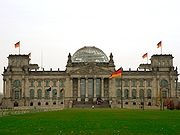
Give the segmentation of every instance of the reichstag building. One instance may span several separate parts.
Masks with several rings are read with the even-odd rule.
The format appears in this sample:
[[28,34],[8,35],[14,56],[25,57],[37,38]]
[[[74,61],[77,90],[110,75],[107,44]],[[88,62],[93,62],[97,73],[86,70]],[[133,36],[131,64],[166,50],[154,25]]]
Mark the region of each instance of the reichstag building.
[[93,46],[86,46],[77,50],[72,56],[69,52],[67,59],[67,63],[65,71],[51,69],[47,71],[43,69],[39,70],[38,64],[30,64],[30,59],[29,55],[8,55],[8,66],[4,67],[3,78],[3,89],[4,97],[2,101],[2,106],[6,108],[23,107],[54,107],[77,108],[92,107],[131,108],[153,108],[158,107],[167,100],[174,98],[177,98],[177,91],[178,75],[177,68],[174,68],[173,63],[173,56],[170,54],[164,54],[152,55],[150,59],[152,63],[148,64],[140,64],[138,68],[135,70],[128,69],[128,70],[123,69],[122,76],[114,78],[110,78],[110,76],[115,70],[115,65],[112,53],[108,56],[100,49]]

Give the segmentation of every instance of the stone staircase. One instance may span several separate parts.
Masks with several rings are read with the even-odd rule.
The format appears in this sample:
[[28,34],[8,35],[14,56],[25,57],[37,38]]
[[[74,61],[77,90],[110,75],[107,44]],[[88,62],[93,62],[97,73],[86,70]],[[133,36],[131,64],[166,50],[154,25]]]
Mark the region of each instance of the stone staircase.
[[83,101],[74,101],[73,104],[73,108],[110,108],[109,101],[104,101],[100,103],[97,104],[97,102],[91,101],[85,101],[87,102]]

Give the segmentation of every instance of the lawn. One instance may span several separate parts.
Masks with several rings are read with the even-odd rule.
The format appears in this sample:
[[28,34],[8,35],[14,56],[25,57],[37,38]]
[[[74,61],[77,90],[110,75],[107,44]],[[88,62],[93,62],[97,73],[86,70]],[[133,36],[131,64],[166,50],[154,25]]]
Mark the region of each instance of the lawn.
[[122,109],[124,110],[118,109],[67,109],[65,110],[50,112],[46,112],[32,113],[17,115],[8,116],[0,117],[0,135],[19,135],[23,134],[34,135],[55,135],[59,134],[59,135],[63,134],[72,135],[95,135],[93,134],[107,135],[111,134],[116,135],[159,135],[159,134],[164,135],[180,135],[180,111],[174,110],[175,111],[167,110],[163,111],[157,110],[130,110]]

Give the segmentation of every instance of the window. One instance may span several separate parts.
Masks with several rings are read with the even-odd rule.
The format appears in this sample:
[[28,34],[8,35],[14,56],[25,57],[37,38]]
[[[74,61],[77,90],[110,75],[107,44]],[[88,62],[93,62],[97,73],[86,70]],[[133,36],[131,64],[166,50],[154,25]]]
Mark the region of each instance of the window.
[[133,89],[132,92],[132,99],[136,99],[136,89]]
[[64,81],[63,80],[59,80],[59,85],[60,87],[64,87]]
[[14,107],[18,107],[18,102],[15,101],[14,103]]
[[134,87],[136,86],[136,80],[132,80],[131,84],[133,88]]
[[34,80],[30,80],[30,87],[34,87]]
[[120,87],[121,85],[121,79],[119,78],[117,78],[115,79],[116,87]]
[[51,81],[47,80],[44,82],[46,83],[46,87],[50,86],[49,85],[49,82]]
[[20,92],[19,91],[15,91],[15,99],[20,99]]
[[101,97],[101,79],[97,78],[96,81],[96,97]]
[[139,98],[142,99],[144,98],[144,90],[142,88],[139,93]]
[[38,106],[42,105],[41,104],[41,102],[38,102]]
[[128,80],[125,80],[124,83],[125,83],[124,85],[126,88],[129,84],[128,85]]
[[57,98],[57,91],[58,90],[54,89],[52,91],[52,98],[55,99]]
[[42,98],[42,90],[40,89],[38,89],[37,94],[37,98],[40,99]]
[[147,80],[147,87],[151,87],[151,80]]
[[139,83],[140,83],[140,87],[143,87],[143,80],[140,80]]
[[117,98],[120,98],[121,96],[121,89],[117,89],[116,94]]
[[15,87],[20,87],[21,85],[21,84],[20,80],[14,80],[13,85]]
[[152,95],[151,89],[148,89],[147,92],[147,98],[150,99],[151,99],[151,95]]
[[63,99],[64,89],[62,88],[59,92],[59,98],[62,99]]
[[85,79],[81,79],[80,82],[80,92],[81,98],[85,98],[86,88],[86,80]]
[[129,98],[129,91],[130,90],[126,89],[124,91],[124,98],[127,99]]
[[40,80],[36,81],[38,82],[38,87],[41,87],[41,81]]
[[92,79],[88,79],[88,96],[89,98],[93,98],[94,94],[94,80]]
[[167,95],[167,91],[162,91],[162,96],[163,98],[167,98],[168,96]]
[[33,102],[30,102],[30,106],[33,106]]
[[50,93],[47,89],[45,92],[45,99],[49,99],[50,97]]
[[54,79],[53,84],[53,86],[56,87],[56,81]]
[[30,89],[30,99],[34,99],[34,89]]

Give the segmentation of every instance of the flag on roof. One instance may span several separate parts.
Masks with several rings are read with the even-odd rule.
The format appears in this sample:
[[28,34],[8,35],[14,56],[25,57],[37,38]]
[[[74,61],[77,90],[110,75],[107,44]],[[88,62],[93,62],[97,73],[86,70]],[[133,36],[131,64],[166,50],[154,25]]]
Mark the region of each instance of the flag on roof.
[[15,48],[21,47],[20,46],[20,41],[14,44],[15,46]]
[[122,68],[119,68],[119,69],[113,72],[109,78],[113,78],[122,76]]
[[145,58],[148,56],[148,53],[144,53],[146,54],[143,54],[142,58],[144,59]]
[[162,46],[162,41],[161,41],[157,44],[157,48],[163,47]]

